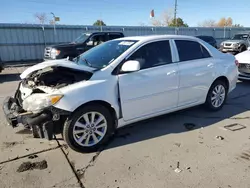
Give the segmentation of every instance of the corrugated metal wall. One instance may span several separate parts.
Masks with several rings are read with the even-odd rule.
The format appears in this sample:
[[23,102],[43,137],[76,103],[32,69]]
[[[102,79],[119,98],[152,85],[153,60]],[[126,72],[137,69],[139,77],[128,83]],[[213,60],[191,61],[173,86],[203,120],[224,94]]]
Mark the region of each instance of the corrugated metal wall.
[[122,26],[109,26],[105,27],[87,26],[78,26],[60,25],[56,26],[56,32],[55,34],[53,26],[49,25],[43,27],[39,25],[19,24],[0,24],[0,56],[1,60],[6,62],[11,61],[25,61],[32,60],[43,59],[44,46],[58,43],[69,42],[73,40],[77,37],[83,32],[106,31],[119,31],[123,32],[127,36],[145,35],[160,34],[170,34],[189,35],[193,36],[198,35],[210,35],[215,37],[219,43],[224,40],[233,36],[235,33],[250,30],[250,28],[192,28],[194,27],[186,28],[177,28],[175,31],[175,28],[160,27],[156,27]]

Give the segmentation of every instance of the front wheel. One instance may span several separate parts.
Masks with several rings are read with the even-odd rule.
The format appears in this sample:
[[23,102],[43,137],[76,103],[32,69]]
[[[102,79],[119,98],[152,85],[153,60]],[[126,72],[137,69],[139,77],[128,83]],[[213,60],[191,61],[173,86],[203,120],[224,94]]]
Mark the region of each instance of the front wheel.
[[246,50],[247,49],[244,45],[240,47],[239,52],[240,53]]
[[101,148],[110,138],[114,132],[115,127],[114,125],[114,121],[108,109],[103,106],[99,105],[88,105],[81,108],[72,114],[72,115],[65,123],[63,131],[63,136],[66,142],[70,148],[76,151],[85,152],[94,152]]
[[216,111],[220,110],[223,106],[227,98],[227,94],[228,90],[226,85],[225,82],[221,81],[222,80],[218,80],[214,82],[209,91],[206,99],[206,103],[205,103],[208,109],[212,111]]

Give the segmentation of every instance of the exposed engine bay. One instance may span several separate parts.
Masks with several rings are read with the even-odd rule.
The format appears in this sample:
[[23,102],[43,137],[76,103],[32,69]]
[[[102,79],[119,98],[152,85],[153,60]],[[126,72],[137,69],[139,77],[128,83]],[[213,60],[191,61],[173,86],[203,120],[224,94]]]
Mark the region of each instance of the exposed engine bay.
[[46,86],[58,89],[77,82],[87,80],[91,78],[92,74],[92,73],[84,71],[76,70],[70,68],[62,67],[54,66],[56,67],[47,67],[47,68],[36,71],[33,73],[27,78],[22,81],[22,85],[25,87],[31,88],[35,88],[38,86]]

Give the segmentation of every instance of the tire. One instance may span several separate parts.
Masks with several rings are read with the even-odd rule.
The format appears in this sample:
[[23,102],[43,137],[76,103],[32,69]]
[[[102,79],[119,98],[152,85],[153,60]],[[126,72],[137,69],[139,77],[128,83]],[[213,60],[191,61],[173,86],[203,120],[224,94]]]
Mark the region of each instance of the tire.
[[[226,84],[225,82],[221,80],[218,80],[214,82],[210,88],[208,93],[207,96],[205,104],[208,110],[213,111],[217,111],[221,109],[225,103],[227,98],[228,89]],[[212,100],[212,98],[216,97],[214,96],[214,92],[216,92],[215,89],[221,88],[222,87],[221,93],[222,95],[217,94],[221,97],[219,97],[221,100],[220,99],[218,103],[217,103],[218,105],[214,104],[216,103],[215,100],[217,99]],[[222,101],[222,99],[222,96],[224,92],[224,96]],[[220,93],[219,91],[218,93]]]
[[[71,117],[66,120],[63,130],[63,137],[66,142],[70,148],[76,151],[85,153],[98,151],[100,149],[107,143],[113,134],[115,129],[115,122],[111,114],[107,108],[101,105],[94,104],[90,105],[84,106],[79,109],[73,113]],[[94,112],[94,121],[91,120]],[[96,139],[100,141],[95,143]],[[97,123],[96,127],[93,122]],[[85,120],[88,119],[89,123]],[[98,120],[101,120],[98,124]]]
[[32,129],[32,133],[34,138],[40,138],[39,131],[39,127],[38,126],[34,126],[33,124]]
[[246,47],[243,45],[242,45],[239,50],[239,54],[240,53],[246,50]]

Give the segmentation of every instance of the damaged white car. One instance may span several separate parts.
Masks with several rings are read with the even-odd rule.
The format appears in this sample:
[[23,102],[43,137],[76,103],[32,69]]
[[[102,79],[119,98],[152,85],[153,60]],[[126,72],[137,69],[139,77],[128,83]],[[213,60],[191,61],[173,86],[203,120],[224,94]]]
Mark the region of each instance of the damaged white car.
[[194,37],[169,35],[159,36],[127,37],[106,42],[84,53],[71,61],[65,59],[45,62],[36,65],[25,70],[21,75],[22,80],[19,85],[14,97],[9,97],[5,100],[3,108],[9,124],[15,127],[20,124],[33,130],[34,136],[51,139],[54,133],[63,129],[63,136],[68,145],[75,150],[85,152],[95,151],[110,139],[117,128],[145,119],[205,103],[207,108],[214,111],[221,109],[226,100],[227,96],[236,86],[237,78],[237,63],[232,55],[222,53],[203,41]]

